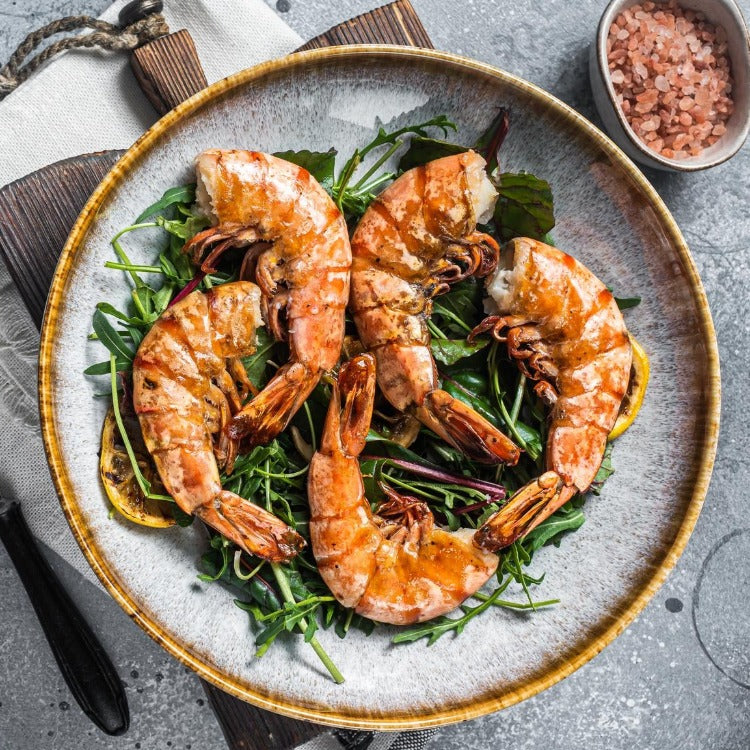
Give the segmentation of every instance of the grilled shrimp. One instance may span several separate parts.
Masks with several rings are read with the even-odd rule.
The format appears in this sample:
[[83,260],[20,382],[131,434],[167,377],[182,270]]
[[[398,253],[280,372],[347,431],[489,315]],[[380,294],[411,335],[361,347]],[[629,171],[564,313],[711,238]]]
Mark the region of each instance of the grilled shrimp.
[[371,619],[392,624],[405,625],[426,620],[450,611],[475,592],[492,576],[498,565],[498,557],[477,547],[471,539],[475,532],[468,528],[451,533],[435,527],[432,513],[422,501],[392,492],[374,516],[366,497],[357,457],[363,448],[371,419],[375,386],[375,365],[372,355],[364,354],[343,365],[333,391],[320,447],[310,463],[308,489],[311,515],[309,526],[313,551],[321,576],[340,603]]
[[319,183],[304,168],[260,152],[209,150],[196,157],[197,202],[215,225],[197,235],[184,246],[205,273],[211,272],[220,255],[229,248],[250,246],[242,268],[252,273],[262,292],[262,312],[268,328],[277,340],[289,340],[290,361],[281,367],[264,389],[235,415],[227,430],[230,438],[246,437],[251,445],[265,444],[282,431],[319,381],[320,375],[338,362],[344,334],[344,313],[349,294],[351,253],[347,228],[341,213]]
[[380,194],[364,214],[352,238],[352,290],[349,304],[361,339],[366,349],[375,355],[378,385],[395,409],[413,412],[425,425],[477,462],[516,464],[520,450],[504,435],[468,406],[439,388],[436,366],[429,348],[430,335],[426,324],[432,310],[432,298],[449,290],[449,285],[470,275],[485,276],[495,268],[499,248],[493,238],[476,231],[476,224],[490,217],[497,195],[484,171],[485,161],[472,151],[442,158],[406,172]]
[[[293,557],[304,545],[302,538],[274,515],[221,487],[218,464],[230,472],[238,446],[221,429],[239,407],[249,385],[240,358],[255,351],[255,330],[261,322],[259,303],[261,290],[251,282],[236,282],[219,286],[205,293],[196,290],[164,312],[140,343],[133,366],[133,401],[146,445],[154,460],[164,487],[183,511],[194,514],[249,553],[274,561],[284,561]],[[212,435],[218,435],[215,445]]]
[[496,550],[506,546],[530,531],[578,492],[584,492],[590,487],[602,462],[608,435],[616,421],[622,400],[628,388],[632,356],[628,333],[621,313],[610,291],[593,273],[571,256],[536,240],[520,238],[511,241],[501,252],[506,267],[499,267],[488,283],[488,292],[499,313],[484,320],[471,335],[489,331],[499,340],[507,342],[508,353],[525,375],[535,381],[534,391],[551,408],[545,461],[548,471],[519,490],[498,513],[491,517],[477,533],[477,541],[486,549]]

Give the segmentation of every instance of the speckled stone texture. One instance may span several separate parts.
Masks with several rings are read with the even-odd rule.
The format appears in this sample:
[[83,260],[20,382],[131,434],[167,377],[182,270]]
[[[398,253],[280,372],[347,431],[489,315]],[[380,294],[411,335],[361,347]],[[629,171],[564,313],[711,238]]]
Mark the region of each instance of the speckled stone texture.
[[[746,147],[731,162],[705,173],[689,176],[648,173],[672,211],[692,249],[708,292],[719,337],[723,374],[723,428],[713,481],[698,526],[676,570],[636,623],[598,657],[567,680],[535,698],[496,715],[441,731],[430,745],[431,749],[506,747],[582,748],[746,748],[750,743],[748,633],[750,581],[747,564],[750,541],[743,489],[748,477],[744,427],[748,403],[747,344],[750,271],[746,243],[750,228],[746,208],[750,185],[750,148]],[[107,739],[87,722],[70,698],[33,617],[33,613],[4,553],[0,553],[0,664],[0,749],[35,748],[222,748],[220,733],[195,680],[137,629],[115,604],[61,562],[56,566],[102,636],[129,688],[133,726],[125,738]],[[539,84],[596,121],[586,75],[586,52],[604,3],[530,2],[504,3],[412,0],[436,46],[484,60]],[[0,0],[0,57],[5,58],[27,31],[53,18],[72,13],[101,10],[107,3],[43,0],[28,12],[25,4]],[[338,3],[278,0],[277,7],[296,31],[306,38],[349,16],[370,9],[376,3],[354,0]],[[18,348],[11,342],[37,340],[30,322],[15,320],[12,336],[4,319],[0,324],[3,366]],[[0,454],[20,455],[8,429],[0,433]],[[2,304],[12,305],[17,298],[2,268]],[[15,403],[9,396],[0,407],[5,422]],[[34,348],[23,342],[23,360]],[[750,16],[750,3],[742,2],[742,10]],[[13,368],[23,376],[22,362]]]

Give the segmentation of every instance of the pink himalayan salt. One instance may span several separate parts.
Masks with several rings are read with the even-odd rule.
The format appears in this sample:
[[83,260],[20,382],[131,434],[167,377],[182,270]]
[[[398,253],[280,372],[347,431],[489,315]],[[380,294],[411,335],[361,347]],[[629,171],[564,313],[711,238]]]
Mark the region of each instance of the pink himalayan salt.
[[623,11],[611,25],[607,42],[608,66],[619,104],[635,133],[653,150],[668,158],[682,159],[700,154],[702,149],[714,144],[726,131],[726,123],[733,112],[731,66],[727,53],[726,32],[722,27],[710,24],[701,13],[682,9],[675,0],[661,3],[643,2]]

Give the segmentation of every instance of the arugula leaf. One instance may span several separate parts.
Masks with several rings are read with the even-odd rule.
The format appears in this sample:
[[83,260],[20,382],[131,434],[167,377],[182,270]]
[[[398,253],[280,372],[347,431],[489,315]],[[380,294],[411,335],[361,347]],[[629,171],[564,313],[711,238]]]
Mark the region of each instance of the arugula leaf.
[[231,544],[228,539],[219,534],[211,538],[210,543],[211,548],[218,551],[221,556],[221,563],[217,564],[215,559],[204,555],[206,568],[210,568],[211,572],[201,574],[197,577],[204,582],[211,582],[216,581],[224,577],[228,570],[232,557]]
[[[233,567],[230,563],[233,552],[227,556],[228,561],[226,566],[224,566],[225,557],[222,551],[222,535],[214,535],[211,541],[209,550],[201,557],[200,564],[205,576],[201,580],[208,582],[214,580],[220,580],[246,596],[260,607],[273,611],[278,609],[282,606],[279,597],[271,585],[261,577],[257,575],[246,581],[235,575]],[[230,545],[229,551],[235,548],[227,541]]]
[[447,293],[439,297],[433,304],[433,314],[430,323],[440,327],[443,332],[453,336],[465,337],[471,330],[473,321],[479,322],[481,318],[483,287],[476,279],[470,278],[457,284]]
[[566,531],[578,529],[585,521],[584,515],[580,508],[566,508],[551,516],[526,535],[523,541],[524,545],[532,553],[550,542],[558,543],[560,535]]
[[427,460],[422,456],[396,442],[389,439],[370,429],[366,437],[366,442],[368,446],[368,450],[379,451],[383,453],[385,458],[397,458],[416,463],[429,468],[440,470],[440,466]]
[[200,231],[210,225],[210,221],[207,217],[200,215],[192,215],[187,217],[184,221],[176,220],[169,220],[160,215],[155,222],[169,233],[185,241],[191,238]]
[[605,482],[615,471],[612,465],[611,456],[613,448],[613,443],[608,442],[606,446],[603,459],[599,469],[591,485],[590,490],[594,495],[600,495]]
[[397,171],[401,173],[439,158],[466,152],[470,148],[439,139],[417,136],[412,137],[408,148],[399,161]]
[[329,194],[333,188],[335,159],[337,153],[336,149],[332,148],[326,152],[313,152],[308,150],[277,152],[273,155],[306,169],[323,187]]
[[115,357],[118,362],[127,362],[127,367],[124,369],[130,369],[135,354],[133,350],[126,345],[122,337],[109,322],[104,314],[101,310],[97,309],[94,313],[93,318],[93,328],[98,338],[104,345]]
[[444,140],[415,135],[411,140],[408,148],[401,158],[398,165],[398,172],[400,173],[442,157],[463,153],[470,150],[476,151],[484,156],[487,161],[486,172],[491,173],[497,166],[497,153],[508,131],[508,110],[501,107],[488,128],[479,138],[472,148]]
[[641,297],[634,297],[624,298],[614,297],[616,303],[618,307],[621,311],[627,309],[633,308],[637,306],[641,303],[642,299]]
[[434,358],[438,361],[447,365],[451,365],[466,357],[468,357],[483,349],[490,343],[489,339],[483,338],[478,339],[473,342],[469,342],[464,339],[443,339],[433,338],[430,344],[430,348]]
[[543,447],[540,431],[517,419],[514,424],[515,429],[521,437],[526,445],[526,449],[530,456],[537,457],[543,453],[544,445]]
[[191,184],[173,187],[165,191],[161,198],[143,211],[133,223],[140,224],[148,218],[155,214],[163,211],[173,205],[181,203],[186,204],[191,204],[195,202],[195,196],[196,184]]
[[529,173],[522,172],[518,173],[503,173],[499,175],[497,186],[499,196],[494,213],[494,219],[502,240],[506,241],[518,236],[527,236],[540,241],[554,227],[553,198],[549,183]]
[[[86,375],[101,375],[110,373],[110,360],[97,363],[90,366],[82,372]],[[132,362],[116,358],[115,363],[116,371],[120,372],[127,371],[131,366]]]
[[401,632],[392,638],[393,644],[411,642],[424,638],[428,639],[427,645],[431,646],[443,635],[452,631],[457,635],[461,634],[469,621],[489,608],[499,597],[505,587],[501,586],[481,604],[473,607],[466,605],[460,607],[464,615],[458,618],[450,618],[446,616],[442,616]]
[[171,513],[177,525],[181,527],[190,527],[194,522],[196,517],[191,514],[186,513],[175,503],[170,509]]
[[256,329],[256,349],[255,353],[242,359],[243,365],[252,384],[258,388],[262,387],[266,381],[265,374],[267,367],[267,363],[276,344],[275,340],[265,327]]

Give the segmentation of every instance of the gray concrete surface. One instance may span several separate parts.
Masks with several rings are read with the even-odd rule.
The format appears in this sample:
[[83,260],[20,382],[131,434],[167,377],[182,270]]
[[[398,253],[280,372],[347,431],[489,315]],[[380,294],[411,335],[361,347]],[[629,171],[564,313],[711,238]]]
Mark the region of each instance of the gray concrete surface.
[[[446,728],[430,743],[431,750],[476,750],[493,747],[610,750],[631,748],[744,750],[750,746],[750,523],[747,518],[746,488],[750,479],[745,423],[750,407],[748,365],[750,298],[749,236],[750,146],[730,162],[707,172],[688,176],[647,173],[680,224],[693,252],[709,296],[720,343],[723,387],[722,427],[718,459],[705,506],[687,550],[669,580],[640,617],[614,644],[568,679],[540,695],[510,709],[470,723]],[[0,552],[0,750],[171,748],[219,749],[224,746],[216,722],[204,701],[198,681],[148,639],[111,600],[52,554],[50,558],[102,637],[128,685],[133,727],[124,738],[107,738],[89,724],[69,696],[5,553]],[[490,62],[541,85],[596,122],[586,74],[586,52],[605,0],[566,1],[412,0],[437,47]],[[5,60],[27,31],[66,14],[102,11],[108,0],[0,0],[0,59]],[[280,0],[272,5],[303,38],[311,36],[346,18],[377,6],[375,0]],[[13,296],[5,269],[0,267],[0,294]],[[0,431],[0,453],[14,453]],[[36,335],[29,320],[24,336],[32,341]],[[742,10],[750,16],[750,1],[741,0]]]

